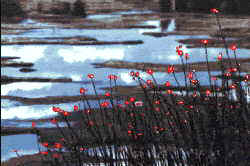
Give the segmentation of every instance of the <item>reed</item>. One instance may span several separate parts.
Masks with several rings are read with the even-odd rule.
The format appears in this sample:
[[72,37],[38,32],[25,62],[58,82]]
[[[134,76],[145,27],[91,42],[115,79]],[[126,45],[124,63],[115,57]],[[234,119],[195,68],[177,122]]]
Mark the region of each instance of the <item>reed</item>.
[[[118,90],[117,79],[117,75],[108,75],[110,89],[104,94],[105,100],[101,99],[98,93],[94,81],[95,77],[92,73],[87,76],[91,80],[98,104],[98,108],[93,108],[86,96],[87,88],[80,88],[81,100],[80,104],[74,106],[73,111],[78,113],[78,123],[72,124],[70,120],[72,112],[63,110],[63,108],[53,107],[52,110],[57,113],[63,118],[67,125],[67,129],[63,129],[57,124],[58,119],[54,118],[51,122],[57,126],[60,136],[57,142],[43,142],[42,145],[47,148],[47,151],[40,152],[43,161],[52,166],[67,166],[98,165],[116,166],[120,165],[133,166],[242,166],[249,164],[250,134],[250,109],[245,89],[250,79],[250,75],[246,73],[241,72],[241,67],[237,60],[237,49],[236,45],[228,46],[222,32],[219,17],[219,11],[215,9],[210,10],[215,16],[219,28],[220,36],[224,42],[226,56],[219,52],[217,62],[220,66],[220,71],[221,77],[214,76],[210,70],[207,47],[208,40],[201,40],[206,58],[208,77],[208,84],[207,89],[201,88],[200,80],[188,62],[188,54],[183,51],[181,46],[176,46],[176,52],[180,56],[182,63],[184,86],[182,86],[175,74],[175,68],[170,64],[166,70],[166,74],[174,76],[175,82],[166,81],[164,88],[159,84],[154,76],[154,70],[148,68],[144,71],[151,76],[151,79],[145,80],[139,75],[142,73],[131,71],[130,76],[136,81],[144,93],[133,96],[116,95]],[[173,90],[174,85],[181,87],[180,94]],[[230,61],[230,65],[225,66],[223,61]],[[228,57],[231,52],[234,54],[234,59]]]

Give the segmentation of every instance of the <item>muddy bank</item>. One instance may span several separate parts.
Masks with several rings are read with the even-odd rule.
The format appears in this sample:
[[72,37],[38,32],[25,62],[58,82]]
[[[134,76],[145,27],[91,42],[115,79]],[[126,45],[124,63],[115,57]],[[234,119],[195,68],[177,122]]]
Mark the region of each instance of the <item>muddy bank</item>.
[[75,36],[71,37],[45,37],[41,38],[37,37],[25,37],[11,38],[11,41],[10,41],[7,39],[1,39],[2,44],[3,43],[8,42],[27,42],[31,41],[35,42],[44,41],[63,41],[61,42],[66,41],[97,41],[97,39],[89,37],[81,36]]
[[[212,93],[213,91],[210,86],[200,86],[199,88],[192,86],[186,86],[188,87],[182,86],[173,86],[167,87],[164,85],[158,85],[157,87],[151,88],[149,87],[145,90],[149,92],[151,91],[152,92],[156,90],[158,91],[173,90],[173,93],[178,92],[178,93],[182,91],[185,92],[189,91],[190,92],[199,90],[199,91],[201,94],[205,94],[205,91],[209,89],[210,89]],[[101,89],[109,91],[111,90],[115,93],[125,94],[129,96],[130,95],[139,94],[143,94],[143,89],[139,86],[116,86],[118,87],[114,87],[108,88],[110,87],[103,88]],[[231,90],[229,88],[225,89],[222,89],[222,88],[218,86],[214,86],[213,88],[215,89],[220,88],[220,92],[227,90]],[[234,77],[233,79],[238,79],[238,77]],[[239,77],[243,80],[245,79],[243,77]]]
[[143,28],[148,29],[152,29],[156,28],[155,26],[151,25],[138,25],[142,21],[129,18],[128,19],[121,17],[115,19],[115,20],[111,18],[101,19],[95,20],[97,19],[90,19],[74,17],[66,17],[50,15],[40,15],[38,16],[34,16],[28,19],[30,19],[36,22],[33,24],[21,25],[23,24],[18,24],[2,23],[1,29],[3,32],[6,31],[14,32],[19,30],[20,31],[24,31],[38,29],[46,29],[55,27],[59,28],[70,29],[138,29]]
[[17,62],[6,60],[2,61],[1,62],[1,67],[18,67],[16,68],[21,67],[31,67],[35,65],[33,63],[25,62]]
[[[165,37],[173,35],[196,35],[194,36],[203,35],[208,35],[212,37],[221,37],[221,35],[216,32],[211,32],[211,30],[207,31],[203,30],[199,31],[185,30],[181,31],[167,32],[144,32],[143,35],[146,35],[156,37]],[[232,38],[245,38],[246,36],[250,36],[250,29],[246,28],[235,28],[229,29],[223,29],[223,34],[225,37]],[[190,38],[189,40],[191,40]],[[214,40],[215,42],[215,39]],[[237,40],[236,41],[237,43]]]
[[7,61],[16,59],[20,59],[20,57],[14,57],[2,56],[1,59],[1,61]]
[[[188,13],[184,14],[185,13],[178,13],[170,14],[166,13],[168,14],[163,14],[147,16],[138,15],[134,17],[138,19],[146,20],[150,18],[156,20],[154,19],[160,20],[160,25],[163,30],[160,32],[144,32],[143,35],[146,35],[159,38],[160,37],[165,37],[173,35],[195,35],[193,36],[200,35],[207,35],[213,37],[211,40],[213,44],[209,43],[208,47],[219,47],[223,48],[224,47],[222,43],[218,38],[222,35],[218,32],[219,28],[218,24],[214,15],[204,14],[200,14],[200,15]],[[233,42],[239,44],[239,48],[245,48],[249,49],[250,44],[249,40],[250,32],[249,25],[250,27],[250,21],[249,16],[222,15],[218,15],[223,35],[227,38],[235,38],[232,40],[228,40],[229,44]],[[169,19],[175,19],[175,28],[173,32],[164,32],[163,28],[165,24],[169,25]],[[190,44],[189,48],[194,48],[200,47],[199,42],[197,45],[197,41],[193,41],[193,39],[187,39],[188,42],[184,43]],[[129,20],[130,16],[123,16],[125,18]],[[197,40],[199,39],[194,39]]]
[[33,129],[29,128],[23,128],[7,127],[1,127],[1,136],[11,135],[20,134],[31,134],[35,133]]
[[[1,163],[2,166],[17,166],[18,164],[22,164],[26,166],[51,166],[51,160],[43,155],[39,154],[33,154],[31,155],[24,155],[18,158],[16,157],[9,159],[8,161],[2,162]],[[83,153],[80,159],[85,160],[83,161],[92,165],[95,163],[98,165],[101,163],[99,162],[104,162],[105,160],[100,159],[100,156],[97,160],[96,157],[86,156],[85,157]],[[64,155],[64,157],[69,156],[66,152],[62,153],[59,153]],[[61,158],[60,159],[61,161]]]
[[42,156],[39,154],[35,154],[31,155],[25,155],[20,157],[16,157],[12,158],[7,161],[1,162],[1,165],[4,166],[17,166],[19,164],[25,164],[27,166],[48,166],[51,164],[42,163]]
[[[238,48],[250,49],[250,37],[246,37],[236,40],[226,40],[227,47],[233,44],[237,44]],[[204,47],[204,44],[202,44],[200,39],[186,39],[184,40],[178,40],[178,42],[183,44],[187,44],[187,48],[200,48]],[[225,47],[224,42],[223,40],[213,39],[205,39],[209,41],[208,42],[207,47],[209,48],[213,47],[214,48],[221,48]],[[203,40],[205,40],[204,38]]]
[[10,41],[5,41],[0,44],[2,45],[49,45],[47,44],[52,45],[130,45],[143,44],[143,41],[139,40],[134,40],[136,41],[112,41],[114,42],[106,41],[18,41],[14,42]]
[[[37,131],[33,128],[27,128],[11,127],[1,127],[1,136],[11,135],[20,134],[37,134]],[[54,131],[58,129],[54,128],[39,128],[39,131],[42,132],[46,132],[47,130],[49,131],[51,130]]]
[[[3,75],[2,77],[1,75],[1,84],[7,84],[17,82],[49,82],[66,83],[74,83],[87,84],[91,84],[91,81],[74,81],[70,78],[55,78],[57,79],[49,78],[32,77],[11,77]],[[101,81],[95,81],[95,84],[99,84],[103,82]]]
[[27,73],[37,71],[36,69],[26,68],[22,68],[18,71],[25,73]]
[[[15,82],[59,82],[63,83],[72,82],[72,79],[70,78],[61,78],[55,79],[51,78],[47,78],[31,77],[11,77],[3,75],[2,77],[1,75],[1,84],[7,84]],[[88,82],[83,82],[86,83]]]
[[[57,104],[64,103],[77,102],[82,100],[84,98],[81,96],[52,96],[37,98],[28,98],[24,97],[10,96],[1,96],[1,99],[6,99],[14,101],[17,101],[26,105],[37,105],[37,104],[41,105],[46,104],[44,105],[51,104]],[[97,97],[94,95],[87,95],[87,98],[90,100],[97,100]],[[98,98],[101,99],[105,99],[108,98],[103,95],[99,95]]]
[[[143,63],[138,63],[122,61],[117,61],[112,60],[102,63],[95,63],[91,64],[93,65],[97,68],[114,68],[133,69],[145,71],[148,69],[153,69],[154,71],[161,72],[167,72],[167,67],[172,64],[163,64]],[[194,70],[197,72],[202,71],[206,71],[208,70],[206,62],[198,62],[196,63],[188,63],[190,70]],[[241,63],[241,71],[244,72],[250,72],[249,64],[250,60],[250,58],[240,58],[236,60],[240,63]],[[221,70],[221,67],[219,63],[217,62],[209,62],[209,66],[211,71],[217,71]],[[234,59],[229,59],[231,60],[225,59],[223,60],[223,64],[225,68],[230,67],[236,67],[235,63],[230,64],[230,60],[232,62],[234,62]],[[176,73],[181,72],[183,72],[183,68],[182,64],[176,64],[172,66],[174,66],[175,70]]]

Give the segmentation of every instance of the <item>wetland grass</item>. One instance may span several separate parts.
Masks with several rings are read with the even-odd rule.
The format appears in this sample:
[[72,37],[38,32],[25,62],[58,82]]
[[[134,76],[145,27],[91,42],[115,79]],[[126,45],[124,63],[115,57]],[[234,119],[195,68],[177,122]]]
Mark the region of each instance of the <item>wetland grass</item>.
[[[150,80],[143,80],[139,72],[130,72],[131,77],[137,82],[142,91],[141,95],[116,95],[118,90],[117,80],[117,76],[113,75],[108,75],[109,83],[109,88],[105,94],[99,95],[94,82],[95,77],[92,73],[87,76],[92,83],[94,94],[98,102],[98,108],[92,108],[84,87],[80,89],[80,100],[79,105],[74,105],[72,112],[58,107],[53,107],[52,111],[57,112],[60,117],[67,124],[67,128],[61,128],[58,124],[58,117],[50,121],[56,125],[58,134],[49,133],[45,136],[41,135],[41,143],[48,151],[40,151],[40,156],[44,165],[57,166],[59,165],[64,166],[100,165],[115,166],[121,165],[132,166],[172,166],[176,165],[181,166],[245,166],[249,164],[250,134],[250,106],[246,99],[247,95],[244,89],[247,84],[250,80],[250,75],[242,72],[237,56],[237,49],[236,45],[228,46],[220,27],[219,14],[217,9],[213,9],[212,12],[216,17],[220,32],[220,37],[226,50],[226,55],[218,54],[217,66],[223,77],[216,77],[211,74],[212,66],[208,61],[208,40],[202,40],[201,43],[204,48],[204,56],[206,56],[206,62],[202,65],[206,65],[209,78],[207,87],[202,86],[194,70],[190,70],[190,65],[181,46],[176,46],[176,52],[181,59],[182,63],[179,67],[184,76],[184,85],[181,85],[179,80],[175,77],[177,72],[175,66],[170,65],[165,69],[166,73],[173,77],[178,87],[174,87],[167,79],[165,86],[159,85],[154,75],[155,70],[152,68],[145,68],[145,72],[152,77]],[[71,119],[74,114],[78,119],[75,124],[70,123]],[[235,57],[231,60],[228,56],[229,51],[234,53]],[[100,96],[105,96],[106,100],[102,101]],[[34,131],[39,132],[35,125],[33,127]],[[175,93],[177,88],[180,94]],[[231,92],[234,91],[236,98]]]

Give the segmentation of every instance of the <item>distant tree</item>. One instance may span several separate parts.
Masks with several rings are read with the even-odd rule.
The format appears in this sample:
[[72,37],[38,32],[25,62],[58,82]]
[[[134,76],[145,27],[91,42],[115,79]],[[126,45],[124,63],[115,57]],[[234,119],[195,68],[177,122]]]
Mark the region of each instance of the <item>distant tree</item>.
[[16,17],[16,16],[20,17],[25,16],[25,13],[21,7],[20,3],[16,0],[1,0],[1,17]]
[[70,3],[68,2],[56,2],[55,1],[54,6],[51,10],[52,10],[52,13],[57,14],[69,14],[71,12]]
[[84,3],[80,0],[78,0],[73,4],[72,15],[77,16],[81,16],[86,17],[87,16],[86,12],[86,8],[85,3]]

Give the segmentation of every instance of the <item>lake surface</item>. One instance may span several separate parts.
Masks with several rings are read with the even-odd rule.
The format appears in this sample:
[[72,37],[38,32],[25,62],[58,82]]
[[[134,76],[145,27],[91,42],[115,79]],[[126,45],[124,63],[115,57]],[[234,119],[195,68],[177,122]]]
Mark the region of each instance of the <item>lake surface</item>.
[[[1,137],[1,161],[4,161],[16,156],[16,153],[12,151],[14,150],[18,150],[18,153],[20,156],[30,154],[38,153],[37,138],[37,136],[33,134],[18,134],[20,135],[2,136]],[[42,146],[41,149],[41,150],[45,150]]]
[[[136,85],[129,75],[130,70],[124,69],[109,69],[111,68],[102,69],[94,68],[92,63],[99,63],[111,60],[119,60],[133,62],[141,62],[178,64],[182,62],[176,53],[175,46],[181,45],[176,41],[181,39],[196,38],[200,39],[205,38],[211,38],[208,36],[178,36],[174,35],[159,38],[143,35],[142,32],[170,32],[175,31],[176,26],[175,19],[163,20],[156,19],[142,22],[141,25],[152,25],[157,28],[151,29],[103,29],[99,30],[91,29],[64,29],[55,27],[53,28],[32,30],[18,35],[2,35],[2,38],[6,38],[11,39],[17,37],[63,37],[86,36],[95,38],[101,41],[114,41],[141,40],[145,43],[137,45],[120,45],[88,46],[49,45],[26,45],[1,46],[1,56],[16,56],[21,58],[14,61],[30,62],[34,64],[33,68],[38,71],[27,73],[20,72],[18,68],[5,67],[1,69],[1,74],[14,77],[29,77],[52,78],[60,78],[64,77],[69,78],[76,82],[68,83],[53,83],[49,82],[45,83],[33,82],[17,82],[5,85],[1,85],[1,95],[35,98],[50,96],[72,96],[79,95],[79,88],[84,87],[88,89],[88,94],[93,94],[92,84],[87,84],[83,85],[78,81],[88,81],[87,73],[95,73],[95,80],[102,82],[97,84],[97,88],[106,87],[110,84],[107,78],[108,74],[116,74],[119,78],[118,85]],[[3,100],[1,107],[1,119],[11,119],[15,118],[22,119],[27,119],[32,118],[36,119],[56,115],[51,111],[52,105],[40,105],[26,106],[20,103],[7,100]],[[189,62],[194,62],[205,61],[205,56],[204,49],[198,48],[189,49],[183,44],[183,50],[190,54]],[[139,11],[119,12],[103,15],[90,15],[89,18],[98,19],[106,16],[113,17],[122,16],[122,14],[137,14]],[[215,61],[219,52],[225,52],[223,48],[208,48],[209,61]],[[160,84],[168,80],[175,82],[173,77],[163,73],[156,73],[155,76]],[[200,79],[201,84],[207,84],[208,80],[207,72],[197,72],[197,75]],[[250,57],[249,49],[239,49],[237,57]],[[49,25],[51,24],[41,23],[28,19],[19,24],[27,25],[30,24],[44,24]],[[75,103],[66,104],[62,104],[55,105],[67,109],[71,109]],[[183,85],[183,73],[175,75]],[[142,74],[142,78],[151,78],[146,74]],[[104,92],[99,89],[100,94]],[[213,74],[218,74],[218,72],[213,72]],[[145,11],[146,14],[151,11]]]
[[[175,31],[176,25],[175,19],[170,19],[166,22],[157,19],[142,22],[141,25],[152,25],[157,27],[154,29],[112,29],[108,30],[82,29],[63,29],[55,27],[53,28],[32,30],[18,35],[2,35],[2,38],[6,38],[11,39],[15,37],[63,37],[86,36],[95,38],[101,41],[114,41],[137,40],[141,40],[145,43],[137,45],[116,45],[94,46],[76,46],[54,45],[36,45],[22,46],[18,45],[10,46],[5,45],[1,47],[1,56],[6,56],[21,57],[15,61],[30,62],[34,63],[33,67],[36,71],[29,73],[21,73],[18,68],[5,67],[1,69],[1,74],[14,77],[30,77],[53,78],[60,78],[64,77],[71,78],[76,82],[68,83],[43,83],[19,82],[1,85],[1,95],[15,96],[33,98],[52,96],[74,96],[79,95],[79,90],[82,86],[88,89],[88,94],[94,94],[91,84],[82,84],[78,81],[88,81],[87,73],[95,73],[95,80],[102,82],[96,85],[100,93],[104,93],[99,88],[108,86],[110,81],[106,78],[110,74],[116,74],[119,78],[118,85],[137,85],[128,75],[131,70],[123,69],[112,69],[108,68],[102,69],[93,67],[92,63],[104,62],[110,60],[119,60],[133,62],[141,62],[178,64],[181,63],[175,49],[179,44],[176,40],[192,38],[211,38],[208,36],[176,36],[176,35],[158,38],[143,35],[143,32],[170,32]],[[56,114],[51,110],[52,106],[62,107],[66,110],[71,110],[76,103],[66,103],[50,105],[25,105],[21,103],[7,100],[1,100],[1,119],[6,121],[1,122],[2,126],[28,127],[32,123],[24,122],[17,124],[13,120],[22,119],[36,119],[55,116]],[[2,161],[15,156],[8,151],[14,149],[23,149],[24,153],[33,153],[37,151],[35,135],[15,135],[13,136],[1,136]],[[188,49],[186,45],[182,45],[184,51],[190,53],[190,58],[189,62],[196,62],[205,61],[204,49],[196,48]],[[118,19],[123,14],[135,14],[137,13],[116,13],[101,15],[90,15],[88,19]],[[215,61],[219,52],[224,52],[223,48],[208,48],[209,61]],[[163,83],[167,80],[175,82],[173,77],[163,73],[156,73],[155,76],[159,83]],[[208,80],[208,76],[206,72],[197,72],[197,76],[200,78],[201,84],[207,84]],[[238,49],[238,57],[250,57],[250,51],[246,49]],[[19,24],[27,25],[30,24],[46,24],[28,19]],[[51,123],[39,124],[38,127],[51,127]],[[176,74],[181,83],[183,84],[183,74]],[[146,74],[142,74],[142,78],[151,78]],[[96,105],[94,100],[91,105]],[[213,72],[213,74],[218,74],[218,72]],[[47,26],[53,26],[48,23]]]

